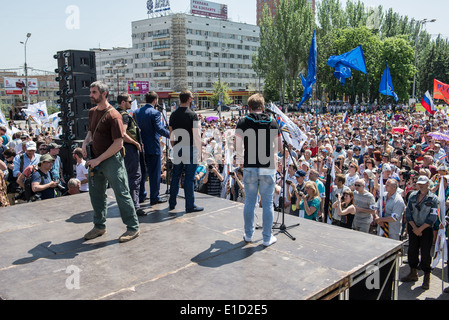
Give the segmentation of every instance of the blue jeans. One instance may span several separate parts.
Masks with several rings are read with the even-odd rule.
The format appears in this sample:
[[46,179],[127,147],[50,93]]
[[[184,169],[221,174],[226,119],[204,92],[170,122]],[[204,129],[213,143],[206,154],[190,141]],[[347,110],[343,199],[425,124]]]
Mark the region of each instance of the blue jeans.
[[196,171],[198,165],[196,160],[198,157],[198,152],[193,148],[185,148],[190,151],[190,161],[182,162],[182,160],[175,158],[172,174],[172,178],[170,188],[169,207],[175,207],[177,203],[176,199],[179,191],[180,181],[184,168],[185,170],[184,186],[185,200],[185,204],[186,210],[190,210],[194,209],[195,205],[194,192],[194,179]]
[[252,237],[254,230],[254,215],[259,193],[263,209],[263,229],[262,233],[264,241],[269,241],[272,235],[273,215],[274,217],[273,199],[275,184],[275,177],[274,170],[270,170],[258,168],[244,168],[243,180],[245,195],[244,218],[244,229],[246,237]]

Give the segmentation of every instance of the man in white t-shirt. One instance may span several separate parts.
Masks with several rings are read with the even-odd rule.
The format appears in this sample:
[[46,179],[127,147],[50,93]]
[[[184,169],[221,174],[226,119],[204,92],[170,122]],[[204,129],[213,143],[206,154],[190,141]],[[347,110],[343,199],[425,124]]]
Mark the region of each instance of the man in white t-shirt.
[[88,170],[85,165],[85,161],[83,158],[82,148],[76,148],[73,152],[73,157],[76,162],[76,177],[81,183],[80,193],[81,192],[85,192],[89,191],[88,184]]

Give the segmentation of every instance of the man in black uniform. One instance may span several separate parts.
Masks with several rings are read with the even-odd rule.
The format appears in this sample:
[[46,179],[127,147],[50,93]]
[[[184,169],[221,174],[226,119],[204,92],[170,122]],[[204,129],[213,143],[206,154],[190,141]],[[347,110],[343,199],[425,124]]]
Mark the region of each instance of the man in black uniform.
[[187,213],[201,211],[205,209],[195,206],[194,191],[194,179],[198,163],[198,156],[201,149],[201,141],[200,124],[196,113],[190,109],[191,104],[194,98],[192,93],[186,90],[181,92],[180,97],[180,105],[178,109],[171,114],[169,121],[170,138],[172,146],[174,147],[173,158],[174,165],[172,173],[172,179],[170,187],[169,209],[173,210],[177,204],[176,200],[179,190],[179,183],[184,168],[185,170],[184,188],[185,196],[185,208]]
[[120,94],[117,99],[119,107],[117,109],[122,116],[123,122],[123,126],[125,131],[124,138],[124,146],[126,153],[124,160],[126,169],[128,176],[128,182],[131,196],[138,216],[142,216],[146,215],[143,209],[140,209],[139,196],[141,177],[140,157],[142,152],[139,129],[135,120],[127,111],[127,110],[131,109],[132,100],[130,94]]

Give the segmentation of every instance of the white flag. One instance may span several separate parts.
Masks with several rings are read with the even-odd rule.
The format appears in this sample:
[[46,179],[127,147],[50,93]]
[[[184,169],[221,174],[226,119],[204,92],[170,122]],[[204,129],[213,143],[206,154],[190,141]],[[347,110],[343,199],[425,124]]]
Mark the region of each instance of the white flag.
[[[288,129],[289,133],[291,136],[291,140],[292,144],[296,149],[301,150],[303,145],[306,140],[307,142],[307,137],[290,118],[283,113],[279,108],[272,103],[271,104],[270,109],[280,117],[282,121],[283,121]],[[286,138],[287,142],[289,143],[288,139]]]
[[132,103],[130,111],[130,113],[134,113],[137,109],[138,110],[139,105],[137,99],[135,99]]
[[46,101],[45,101],[30,105],[29,105],[27,109],[23,109],[27,116],[31,116],[34,121],[35,121],[40,127],[43,123],[44,125],[49,123],[48,111],[47,110]]
[[51,115],[49,115],[49,126],[57,130],[59,126],[59,122],[61,121],[59,115],[58,117],[59,112]]
[[7,124],[8,124],[4,115],[2,111],[1,110],[0,108],[0,124],[3,125],[7,126]]

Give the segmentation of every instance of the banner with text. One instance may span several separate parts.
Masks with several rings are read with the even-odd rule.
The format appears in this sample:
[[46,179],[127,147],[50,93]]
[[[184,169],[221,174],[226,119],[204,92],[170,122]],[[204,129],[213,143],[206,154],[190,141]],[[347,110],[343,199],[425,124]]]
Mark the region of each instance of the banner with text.
[[[26,79],[24,78],[4,78],[4,82],[5,94],[10,95],[18,95],[25,94],[26,86]],[[38,80],[35,78],[29,78],[28,81],[29,94],[32,95],[38,95]]]
[[227,20],[228,18],[228,9],[227,5],[217,3],[208,1],[196,0],[191,0],[191,13],[204,16],[216,18]]
[[449,85],[435,79],[434,80],[434,87],[433,98],[436,99],[444,100],[445,102],[449,104]]
[[128,94],[135,95],[145,94],[149,92],[149,81],[128,81]]

